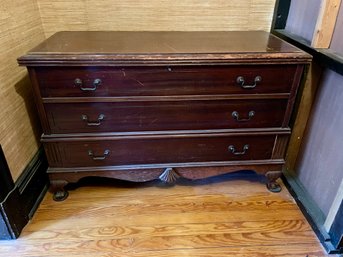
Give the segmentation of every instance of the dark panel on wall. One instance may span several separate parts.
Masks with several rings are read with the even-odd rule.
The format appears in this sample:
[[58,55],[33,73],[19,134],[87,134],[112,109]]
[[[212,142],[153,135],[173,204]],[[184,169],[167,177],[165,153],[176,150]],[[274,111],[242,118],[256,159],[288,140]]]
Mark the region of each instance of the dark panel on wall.
[[274,15],[273,25],[273,29],[284,29],[286,26],[288,16],[291,2],[291,0],[278,0],[276,3],[276,9]]
[[0,145],[0,193],[1,197],[0,202],[0,239],[10,239],[19,236],[21,229],[23,228],[27,221],[25,217],[21,215],[21,208],[18,200],[19,192],[15,186],[12,178],[3,151]]
[[14,186],[14,183],[10,173],[4,154],[0,144],[0,170],[1,174],[0,185],[0,202],[2,202],[10,191],[11,191]]
[[24,227],[32,216],[37,207],[47,190],[48,180],[46,172],[47,168],[47,164],[45,156],[42,150],[38,151],[38,152],[26,168],[18,179],[16,183],[13,182],[5,157],[0,146],[0,193],[1,197],[0,202],[0,239],[14,239],[18,237]]

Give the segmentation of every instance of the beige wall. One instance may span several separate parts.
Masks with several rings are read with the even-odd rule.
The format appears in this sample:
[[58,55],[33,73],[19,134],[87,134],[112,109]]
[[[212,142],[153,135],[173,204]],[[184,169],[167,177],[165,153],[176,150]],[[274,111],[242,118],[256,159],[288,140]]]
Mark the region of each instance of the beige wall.
[[47,37],[57,31],[66,30],[172,30],[176,31],[191,30],[265,30],[269,32],[272,18],[275,0],[127,0],[123,1],[115,0],[104,0],[100,1],[82,0],[76,0],[72,1],[66,0],[37,0],[39,5],[44,29]]
[[0,143],[2,146],[13,177],[16,180],[25,167],[32,158],[38,148],[38,140],[37,136],[39,128],[31,93],[31,87],[27,75],[26,69],[17,65],[16,58],[25,53],[25,52],[44,39],[44,34],[39,14],[37,3],[33,0],[10,1],[0,0]]
[[104,0],[100,1],[80,0],[71,1],[67,0],[0,0],[0,143],[3,148],[14,180],[15,181],[38,149],[39,141],[39,125],[32,97],[30,83],[28,79],[26,69],[17,65],[16,58],[22,55],[45,38],[57,31],[66,30],[200,30],[270,30],[275,0],[157,0]]

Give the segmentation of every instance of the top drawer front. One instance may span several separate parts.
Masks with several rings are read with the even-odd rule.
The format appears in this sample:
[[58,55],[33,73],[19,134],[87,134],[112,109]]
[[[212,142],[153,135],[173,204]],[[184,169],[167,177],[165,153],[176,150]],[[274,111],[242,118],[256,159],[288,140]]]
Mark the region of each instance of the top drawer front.
[[156,96],[189,95],[228,94],[282,93],[288,93],[291,87],[296,69],[296,65],[248,65],[244,66],[192,66],[148,67],[125,67],[121,68],[113,67],[41,67],[36,69],[38,82],[41,89],[41,93],[43,97],[112,97],[129,96]]

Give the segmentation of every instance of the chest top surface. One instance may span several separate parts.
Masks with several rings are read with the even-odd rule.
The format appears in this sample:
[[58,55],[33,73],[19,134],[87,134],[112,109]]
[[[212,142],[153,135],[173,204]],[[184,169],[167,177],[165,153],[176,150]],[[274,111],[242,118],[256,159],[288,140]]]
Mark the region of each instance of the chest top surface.
[[307,63],[312,58],[306,53],[269,33],[261,31],[208,32],[125,32],[103,31],[72,31],[68,32],[58,32],[18,59],[20,65],[59,65],[98,64],[109,64],[124,63],[141,64],[173,62],[177,63],[212,62],[231,62],[235,61],[248,62],[252,60],[259,60],[271,62],[276,60],[288,62]]

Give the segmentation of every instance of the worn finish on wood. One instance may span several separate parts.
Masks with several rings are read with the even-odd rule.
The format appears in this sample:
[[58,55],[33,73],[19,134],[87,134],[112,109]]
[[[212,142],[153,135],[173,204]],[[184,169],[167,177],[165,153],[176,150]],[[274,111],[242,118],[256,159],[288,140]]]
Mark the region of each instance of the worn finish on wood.
[[[311,60],[309,55],[266,32],[251,31],[247,32],[62,32],[56,34],[19,59],[20,64],[29,66],[40,116],[45,130],[42,137],[50,165],[49,173],[58,201],[66,196],[59,181],[74,182],[86,176],[101,176],[138,181],[145,181],[159,178],[167,182],[174,181],[178,176],[195,179],[212,176],[248,168],[263,174],[274,174],[268,176],[268,188],[273,191],[279,190],[275,180],[281,175],[280,171],[271,173],[281,167],[289,133],[289,122],[303,69]],[[218,162],[220,167],[209,173],[209,167],[217,167]],[[139,178],[139,168],[144,171]]]
[[[186,184],[165,188],[160,183],[135,186],[122,184],[102,186],[87,186],[71,192],[69,198],[63,202],[54,202],[48,194],[30,223],[26,226],[19,240],[0,242],[1,252],[4,256],[20,257],[31,256],[79,256],[93,257],[108,256],[147,256],[160,257],[189,256],[242,257],[249,256],[256,257],[279,256],[306,257],[327,257],[310,227],[286,189],[278,194],[268,193],[262,184],[252,182],[260,178],[249,174],[236,175],[231,177],[212,179],[193,184]],[[244,180],[249,176],[251,183]]]
[[302,51],[266,32],[258,31],[215,32],[209,31],[205,32],[58,32],[25,55],[18,59],[19,63],[23,65],[37,65],[41,66],[48,65],[61,66],[65,65],[90,66],[97,66],[110,65],[122,67],[136,65],[153,65],[162,64],[166,65],[177,64],[197,64],[232,63],[236,64],[257,63],[263,64],[274,63],[278,64],[283,63],[309,63],[311,57]]
[[332,39],[339,10],[341,2],[341,0],[323,0],[321,4],[316,25],[312,39],[311,46],[317,48],[329,48]]
[[[262,80],[257,85],[253,92],[261,94],[282,93],[289,93],[291,89],[292,83],[297,84],[297,80],[293,78],[299,73],[296,65],[240,65],[226,66],[228,65],[214,66],[205,65],[199,66],[178,66],[164,65],[166,66],[148,67],[87,67],[83,68],[75,67],[66,67],[52,68],[42,67],[35,69],[36,74],[42,97],[46,98],[57,97],[98,97],[159,96],[209,95],[240,94],[249,95],[251,91],[244,89],[237,81],[238,76],[245,78],[245,84],[253,84],[256,76],[260,76]],[[101,84],[94,90],[83,91],[79,88],[95,89],[93,84],[96,79],[101,79]],[[79,79],[81,84],[76,84],[75,79]],[[229,47],[222,50],[232,51]],[[277,80],[278,86],[274,87]],[[184,58],[190,58],[186,54]],[[213,44],[208,42],[209,46]]]

